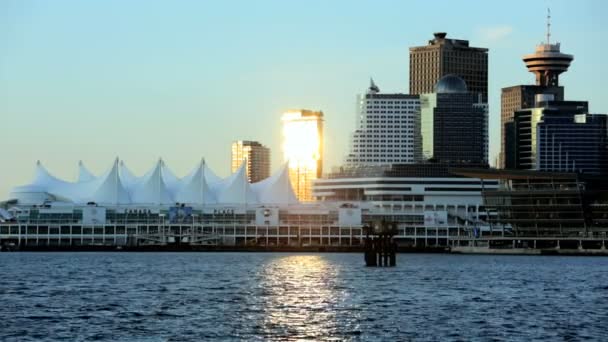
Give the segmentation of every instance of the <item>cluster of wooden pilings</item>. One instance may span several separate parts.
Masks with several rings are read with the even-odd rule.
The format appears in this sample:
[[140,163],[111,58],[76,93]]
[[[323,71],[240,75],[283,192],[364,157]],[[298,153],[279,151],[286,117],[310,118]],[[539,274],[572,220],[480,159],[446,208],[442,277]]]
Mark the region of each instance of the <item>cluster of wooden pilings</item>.
[[366,266],[380,267],[387,266],[396,266],[396,255],[397,245],[392,238],[395,234],[394,230],[392,226],[383,221],[374,225],[371,227],[366,227],[365,250],[365,255],[364,255]]

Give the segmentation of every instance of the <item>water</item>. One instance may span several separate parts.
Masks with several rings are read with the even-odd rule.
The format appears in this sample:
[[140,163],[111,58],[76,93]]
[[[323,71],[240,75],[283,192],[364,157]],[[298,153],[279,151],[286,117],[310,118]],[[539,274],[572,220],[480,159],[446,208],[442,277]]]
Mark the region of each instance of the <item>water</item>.
[[81,340],[134,341],[269,340],[371,340],[386,341],[409,340],[526,340],[604,340],[608,329],[608,257],[482,256],[399,254],[396,268],[365,268],[361,254],[203,253],[0,253],[0,341]]

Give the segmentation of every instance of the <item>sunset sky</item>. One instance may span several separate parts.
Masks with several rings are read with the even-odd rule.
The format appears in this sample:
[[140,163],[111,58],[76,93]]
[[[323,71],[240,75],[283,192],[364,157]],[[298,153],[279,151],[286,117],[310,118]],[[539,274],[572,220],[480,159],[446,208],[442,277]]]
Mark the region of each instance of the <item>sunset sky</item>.
[[451,38],[468,39],[472,46],[489,48],[490,161],[494,161],[499,148],[500,87],[534,83],[534,76],[528,72],[520,58],[545,38],[546,7],[552,7],[552,40],[562,42],[562,52],[576,56],[568,72],[560,78],[568,100],[589,100],[592,113],[608,113],[605,60],[608,48],[607,1],[599,1],[274,1],[48,1],[8,0],[0,1],[0,102],[2,165],[0,172],[0,198],[5,200],[11,187],[27,183],[32,178],[35,163],[38,159],[56,176],[74,180],[79,159],[97,175],[106,170],[118,155],[136,174],[143,174],[161,156],[178,175],[185,175],[203,156],[217,173],[225,177],[230,171],[230,142],[238,139],[257,140],[271,148],[274,168],[283,162],[280,149],[280,115],[292,107],[324,111],[325,117],[325,170],[341,164],[355,126],[356,95],[365,91],[371,76],[383,92],[408,92],[408,47],[426,44],[436,31],[446,31]]

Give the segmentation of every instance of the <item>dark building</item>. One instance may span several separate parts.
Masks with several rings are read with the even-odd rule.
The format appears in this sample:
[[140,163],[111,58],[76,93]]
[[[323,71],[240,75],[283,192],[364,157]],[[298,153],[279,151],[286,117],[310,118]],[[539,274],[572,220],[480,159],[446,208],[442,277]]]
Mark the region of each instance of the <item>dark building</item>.
[[535,85],[521,85],[503,88],[501,95],[501,150],[499,163],[502,168],[506,168],[506,160],[514,157],[509,155],[508,157],[505,144],[505,124],[512,121],[514,112],[521,109],[531,108],[536,106],[535,99],[536,95],[543,94],[551,94],[556,101],[564,101],[564,88],[559,85],[559,75],[567,70],[574,57],[571,55],[560,53],[560,43],[550,44],[549,38],[551,33],[547,32],[547,40],[545,44],[539,44],[533,54],[524,55],[523,60],[530,72],[534,73],[536,77],[536,81]]
[[564,100],[564,88],[561,86],[549,87],[538,85],[518,85],[515,86],[503,88],[501,94],[501,146],[500,165],[503,169],[505,166],[505,159],[507,156],[505,153],[505,124],[512,121],[514,116],[514,112],[522,109],[535,107],[535,96],[541,94],[549,94],[553,95],[555,100],[562,101]]
[[481,94],[468,91],[465,81],[456,75],[446,75],[437,82],[433,93],[420,95],[421,103],[420,131],[422,156],[423,160],[431,160],[443,163],[455,163],[477,165],[485,165],[488,161],[488,124],[487,105],[482,102]]
[[593,175],[605,174],[608,170],[608,138],[607,115],[599,114],[588,114],[588,103],[581,101],[554,101],[551,95],[539,95],[537,101],[537,107],[515,111],[513,120],[505,125],[505,134],[506,138],[505,151],[507,156],[506,163],[506,168],[544,171],[575,172]]
[[[608,184],[603,177],[574,173],[547,172],[516,170],[494,170],[454,169],[453,172],[468,177],[484,179],[500,180],[499,188],[487,188],[482,192],[485,209],[489,212],[489,222],[494,229],[503,227],[505,232],[511,231],[513,237],[517,237],[520,244],[525,237],[547,237],[565,238],[561,241],[540,240],[533,243],[539,248],[554,247],[575,248],[584,244],[598,243],[593,238],[605,239],[608,229]],[[532,247],[531,240],[527,246],[518,247]],[[583,238],[589,241],[579,241]]]
[[488,48],[469,47],[469,41],[465,40],[446,38],[446,32],[434,33],[434,39],[428,41],[427,46],[410,47],[409,94],[417,94],[432,93],[435,85],[440,78],[449,74],[454,74],[462,78],[466,83],[470,91],[474,93],[482,93],[482,102],[487,103],[488,93]]

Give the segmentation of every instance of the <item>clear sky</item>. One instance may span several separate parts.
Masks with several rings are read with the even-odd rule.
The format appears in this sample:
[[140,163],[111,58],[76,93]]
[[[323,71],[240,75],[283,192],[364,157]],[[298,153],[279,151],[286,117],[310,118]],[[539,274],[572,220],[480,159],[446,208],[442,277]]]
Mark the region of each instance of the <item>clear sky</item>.
[[408,92],[408,47],[426,44],[434,31],[447,31],[449,37],[469,40],[472,46],[489,47],[490,136],[492,161],[499,150],[500,87],[534,82],[533,75],[528,73],[520,58],[544,39],[546,7],[552,7],[552,37],[562,43],[562,51],[576,56],[569,72],[560,77],[568,99],[589,101],[591,112],[608,113],[605,60],[608,50],[608,1],[519,1],[335,1],[319,0],[297,1],[64,1],[0,0],[0,146],[0,198],[5,198],[11,187],[29,182],[37,159],[58,177],[75,179],[80,158],[96,175],[106,170],[117,155],[135,172],[142,175],[161,156],[178,175],[186,174],[203,156],[221,176],[230,173],[230,141],[237,139],[258,140],[272,149],[273,167],[280,165],[280,114],[288,108],[323,109],[326,120],[325,169],[340,164],[348,148],[350,132],[355,128],[355,96],[365,91],[371,75],[383,92]]

